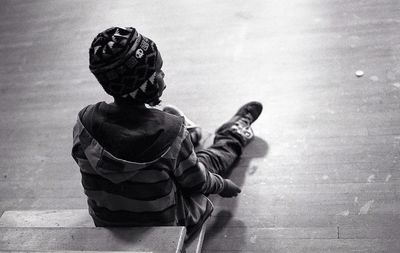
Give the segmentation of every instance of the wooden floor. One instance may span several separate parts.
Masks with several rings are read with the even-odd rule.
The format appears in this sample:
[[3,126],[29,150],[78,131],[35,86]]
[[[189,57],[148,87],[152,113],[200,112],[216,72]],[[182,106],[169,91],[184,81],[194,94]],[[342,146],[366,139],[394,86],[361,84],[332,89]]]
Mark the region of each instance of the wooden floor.
[[[0,213],[6,210],[28,210],[85,208],[86,204],[81,185],[79,171],[70,156],[72,129],[77,113],[83,106],[102,100],[110,101],[88,70],[88,47],[97,33],[111,26],[135,26],[142,33],[156,41],[164,59],[167,88],[163,102],[181,106],[192,120],[203,126],[205,142],[209,142],[214,129],[233,114],[241,104],[251,100],[260,100],[264,105],[264,112],[254,126],[257,137],[247,148],[241,161],[230,177],[242,187],[242,194],[234,199],[213,198],[215,206],[203,247],[203,252],[400,252],[400,43],[400,2],[396,0],[373,0],[353,1],[343,0],[321,1],[313,0],[227,1],[77,1],[42,1],[2,0],[0,10]],[[364,73],[360,78],[354,74],[359,69]]]

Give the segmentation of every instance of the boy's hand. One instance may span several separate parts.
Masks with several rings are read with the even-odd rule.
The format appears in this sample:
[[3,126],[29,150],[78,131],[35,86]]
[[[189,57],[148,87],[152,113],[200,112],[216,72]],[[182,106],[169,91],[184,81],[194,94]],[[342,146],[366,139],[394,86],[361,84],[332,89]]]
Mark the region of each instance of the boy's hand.
[[219,193],[219,195],[225,198],[227,198],[236,197],[241,191],[241,189],[235,183],[228,179],[225,179],[224,182],[224,186],[223,190]]

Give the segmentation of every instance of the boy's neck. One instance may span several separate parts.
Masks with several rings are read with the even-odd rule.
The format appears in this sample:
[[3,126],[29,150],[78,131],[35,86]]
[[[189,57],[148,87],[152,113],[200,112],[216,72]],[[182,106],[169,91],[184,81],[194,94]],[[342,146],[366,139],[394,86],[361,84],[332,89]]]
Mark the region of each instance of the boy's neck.
[[127,106],[139,108],[146,108],[144,103],[134,100],[128,97],[129,98],[120,98],[114,97],[114,104],[115,104],[119,106]]

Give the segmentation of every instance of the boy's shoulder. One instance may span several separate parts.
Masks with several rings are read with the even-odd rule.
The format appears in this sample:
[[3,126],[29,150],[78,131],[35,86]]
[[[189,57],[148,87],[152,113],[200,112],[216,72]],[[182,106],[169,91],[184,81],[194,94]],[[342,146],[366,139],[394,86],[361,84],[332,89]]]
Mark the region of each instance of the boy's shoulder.
[[169,147],[174,143],[184,130],[184,120],[182,117],[173,115],[153,108],[123,108],[103,102],[85,106],[79,113],[79,119],[83,126],[91,136],[95,139],[107,150],[115,156],[126,160],[133,161],[151,160],[163,153]]
[[143,107],[139,108],[134,108],[123,107],[113,104],[109,104],[103,101],[94,104],[90,104],[86,106],[79,111],[78,115],[80,119],[86,118],[90,115],[91,118],[95,117],[100,117],[107,121],[108,117],[113,119],[118,118],[124,119],[130,121],[141,121],[146,120],[159,121],[159,123],[171,123],[180,125],[184,125],[184,117],[175,115],[159,110],[159,109]]
[[78,115],[81,119],[86,113],[95,112],[93,111],[99,112],[101,107],[102,108],[105,105],[107,105],[107,103],[103,101],[101,101],[94,104],[90,104],[84,107],[78,112]]

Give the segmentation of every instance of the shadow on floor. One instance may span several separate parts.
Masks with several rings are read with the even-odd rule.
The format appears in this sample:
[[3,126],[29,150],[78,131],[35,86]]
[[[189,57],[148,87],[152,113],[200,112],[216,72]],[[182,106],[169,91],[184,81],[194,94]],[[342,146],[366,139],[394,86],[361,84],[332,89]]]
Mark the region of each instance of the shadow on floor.
[[255,174],[259,167],[255,165],[251,166],[251,161],[256,158],[264,158],[268,155],[269,147],[267,142],[261,138],[256,136],[252,142],[245,148],[241,159],[238,160],[224,177],[232,179],[238,186],[243,186],[246,175],[247,174],[251,175]]
[[[246,175],[254,175],[259,168],[255,165],[250,165],[253,158],[264,158],[268,155],[269,147],[268,143],[260,137],[255,137],[253,141],[246,147],[242,155],[242,159],[239,159],[232,167],[228,174],[224,175],[224,177],[232,179],[238,186],[243,187]],[[210,198],[217,208],[220,202],[229,201],[229,210],[221,210],[217,213],[212,215],[214,218],[208,222],[207,229],[204,240],[204,245],[208,245],[206,244],[215,238],[219,238],[226,235],[220,235],[223,231],[225,227],[229,224],[235,227],[241,227],[243,230],[243,238],[234,238],[245,243],[245,224],[239,220],[233,220],[234,215],[237,205],[237,199],[234,198],[226,200],[217,195],[215,195]]]

